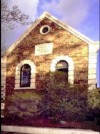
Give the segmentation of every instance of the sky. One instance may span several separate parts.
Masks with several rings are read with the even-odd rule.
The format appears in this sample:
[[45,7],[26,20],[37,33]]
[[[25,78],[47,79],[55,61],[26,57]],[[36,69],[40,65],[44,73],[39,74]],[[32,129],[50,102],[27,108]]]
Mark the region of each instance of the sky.
[[[43,14],[44,10],[48,12],[60,20],[67,25],[71,26],[73,28],[89,38],[94,41],[100,41],[99,36],[99,28],[100,30],[99,22],[99,18],[100,14],[99,13],[99,7],[100,1],[98,0],[3,0],[1,1],[7,3],[8,7],[11,9],[13,5],[18,5],[19,8],[24,14],[29,15],[29,20],[34,22],[39,16]],[[24,26],[17,24],[16,23],[14,30],[10,30],[8,29],[4,31],[1,32],[3,42],[5,45],[6,49],[10,47],[23,33],[27,30],[28,26]]]
[[[10,9],[15,5],[18,5],[19,9],[23,12],[22,13],[29,15],[29,20],[34,22],[35,20],[36,19],[45,11],[49,12],[51,14],[66,24],[72,27],[81,33],[89,38],[94,41],[99,41],[99,3],[100,5],[99,0],[28,0],[1,0],[6,3]],[[4,41],[6,48],[10,47],[12,43],[13,43],[27,30],[28,26],[24,26],[16,24],[14,30],[10,30],[8,29],[2,32],[2,39],[6,41]]]

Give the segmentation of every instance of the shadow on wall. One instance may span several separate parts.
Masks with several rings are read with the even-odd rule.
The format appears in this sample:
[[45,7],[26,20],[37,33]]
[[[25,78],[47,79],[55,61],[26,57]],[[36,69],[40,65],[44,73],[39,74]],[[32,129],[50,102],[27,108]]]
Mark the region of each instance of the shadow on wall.
[[97,83],[97,88],[100,88],[100,48],[97,53],[97,66],[96,71]]

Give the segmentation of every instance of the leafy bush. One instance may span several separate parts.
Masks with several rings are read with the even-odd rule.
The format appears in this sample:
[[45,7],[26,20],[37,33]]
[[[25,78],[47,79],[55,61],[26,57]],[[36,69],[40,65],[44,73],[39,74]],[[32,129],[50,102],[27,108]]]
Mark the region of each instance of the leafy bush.
[[88,103],[91,108],[92,115],[95,120],[96,120],[97,124],[99,124],[100,126],[100,88],[96,88],[98,89],[93,89],[89,91],[88,92]]
[[42,101],[43,95],[40,94],[35,92],[15,92],[14,94],[10,95],[9,94],[8,100],[8,104],[6,116],[10,116],[11,118],[11,114],[12,115],[22,118],[36,117],[43,113],[44,111],[44,105]]
[[93,109],[97,108],[100,109],[100,88],[96,89],[93,89],[89,91],[88,92],[88,100],[89,106]]
[[47,93],[45,97],[46,102],[46,106],[49,113],[49,115],[54,116],[52,117],[56,120],[74,120],[72,121],[79,120],[85,120],[85,118],[88,113],[89,109],[88,109],[86,93],[87,90],[83,88],[85,87],[79,86],[73,85],[73,86],[69,83],[67,82],[66,77],[66,73],[64,76],[64,73],[60,72],[55,72],[57,73],[52,73],[48,84],[47,87]]

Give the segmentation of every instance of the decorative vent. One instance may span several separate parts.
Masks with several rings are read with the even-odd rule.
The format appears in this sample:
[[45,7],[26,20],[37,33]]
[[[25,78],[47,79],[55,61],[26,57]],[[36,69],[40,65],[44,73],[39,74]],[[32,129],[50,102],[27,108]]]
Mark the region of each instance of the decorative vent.
[[42,34],[46,34],[50,31],[50,27],[47,25],[45,25],[41,27],[40,30],[41,35]]

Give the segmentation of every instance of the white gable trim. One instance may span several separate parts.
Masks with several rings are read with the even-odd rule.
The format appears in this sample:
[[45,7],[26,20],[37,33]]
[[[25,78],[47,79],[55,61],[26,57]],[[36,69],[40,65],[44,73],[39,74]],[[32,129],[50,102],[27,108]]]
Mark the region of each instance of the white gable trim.
[[[25,60],[21,61],[16,67],[15,78],[15,88],[13,89],[35,89],[36,88],[35,85],[35,79],[36,71],[36,67],[34,63],[30,60]],[[31,68],[31,82],[30,85],[31,83],[30,87],[20,87],[20,71],[21,67],[25,64],[29,64]]]
[[73,34],[87,43],[93,44],[94,42],[82,34],[71,27],[67,25],[66,25],[50,14],[46,12],[45,12],[30,26],[29,26],[28,30],[23,34],[22,35],[16,42],[11,45],[11,47],[7,50],[5,54],[7,55],[21,42],[31,31],[32,30],[46,17],[54,22],[66,30],[67,30]]
[[68,74],[68,81],[72,84],[74,84],[74,63],[72,58],[68,56],[64,56],[63,55],[59,56],[52,60],[51,64],[50,69],[51,72],[55,72],[56,71],[56,67],[57,63],[61,60],[63,60],[67,62],[69,66],[68,71],[69,71]]

